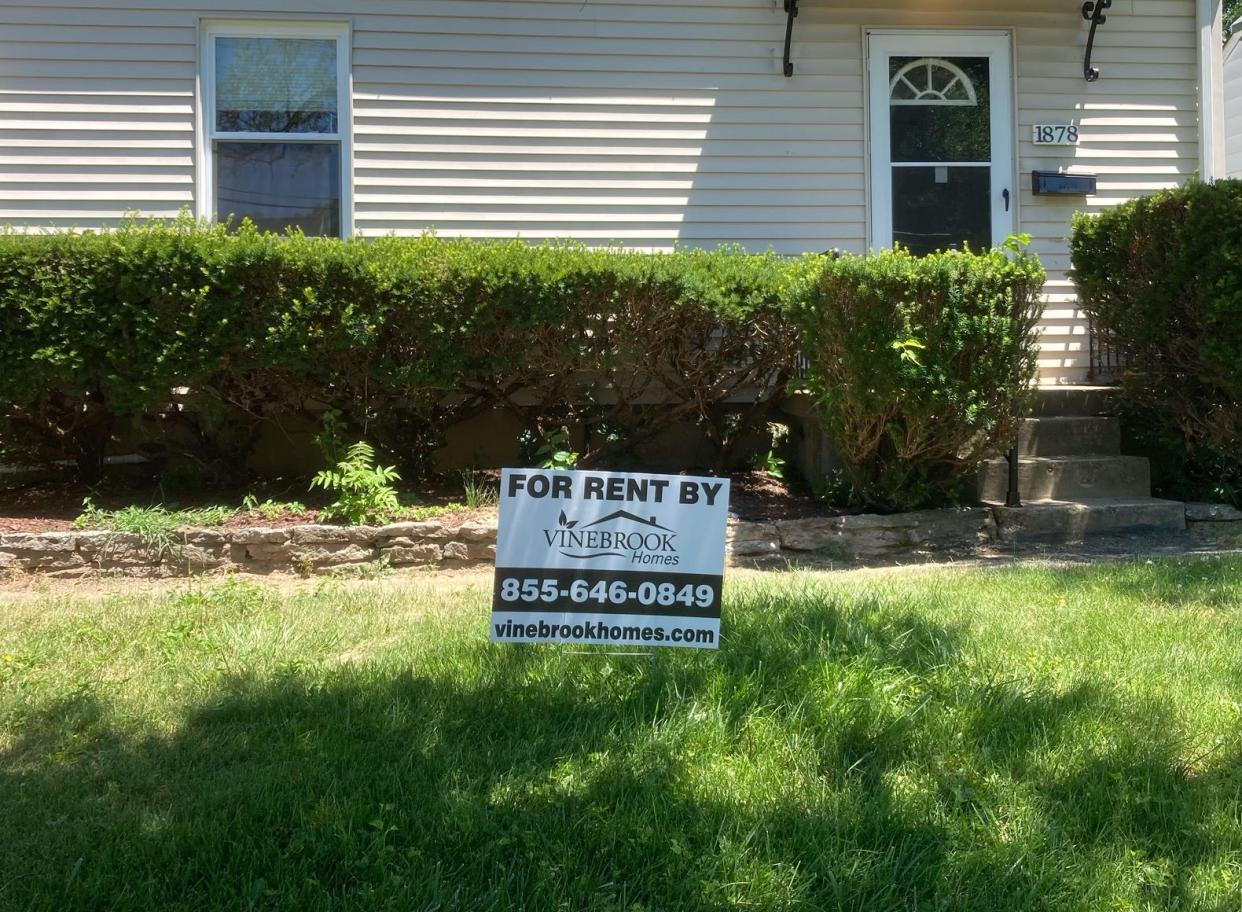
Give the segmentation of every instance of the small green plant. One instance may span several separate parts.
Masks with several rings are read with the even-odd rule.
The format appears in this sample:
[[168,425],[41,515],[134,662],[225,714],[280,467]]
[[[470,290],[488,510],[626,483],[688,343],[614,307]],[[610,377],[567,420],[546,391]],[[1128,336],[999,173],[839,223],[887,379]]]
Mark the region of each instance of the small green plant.
[[757,454],[753,463],[755,470],[778,480],[783,480],[786,460],[776,455],[775,450],[769,450],[764,453]]
[[73,521],[76,527],[82,529],[94,529],[137,535],[145,548],[161,559],[179,552],[178,530],[191,527],[209,527],[222,525],[237,513],[233,508],[218,506],[180,510],[170,510],[160,505],[149,507],[130,506],[114,511],[98,508],[89,497],[83,500],[83,512]]
[[353,566],[336,568],[327,575],[337,579],[373,580],[382,578],[392,573],[394,569],[388,557],[382,556],[367,563]]
[[337,494],[338,499],[323,510],[323,517],[341,519],[352,525],[389,521],[401,510],[393,482],[401,479],[394,466],[382,466],[375,464],[375,450],[364,441],[358,441],[349,447],[344,458],[332,469],[321,471],[311,480],[311,487]]
[[269,498],[261,502],[252,494],[248,494],[243,500],[243,510],[247,512],[257,512],[265,521],[274,522],[286,516],[304,516],[308,511],[304,504],[294,501],[275,501]]
[[535,452],[538,467],[547,470],[568,470],[574,468],[578,461],[580,454],[571,449],[570,435],[565,428],[555,428],[546,435]]
[[811,479],[812,495],[815,499],[834,507],[852,509],[862,506],[862,500],[849,477],[842,469],[835,469],[830,472]]
[[294,554],[292,561],[293,566],[298,575],[307,578],[315,575],[315,566],[314,559],[307,553],[303,552],[299,552]]
[[471,509],[478,509],[491,507],[497,504],[499,497],[498,489],[481,473],[473,471],[462,471],[461,476],[465,498],[465,506]]
[[329,464],[336,464],[344,458],[343,428],[342,413],[339,409],[330,408],[322,412],[320,432],[314,436],[315,443]]
[[784,480],[786,460],[777,454],[789,436],[789,427],[785,424],[770,422],[768,428],[770,439],[770,447],[767,451],[756,454],[753,465],[754,469],[778,480]]
[[74,527],[81,529],[95,529],[105,527],[107,519],[113,514],[96,506],[91,497],[83,499],[82,512],[74,521]]
[[414,507],[405,509],[402,514],[402,518],[408,518],[414,521],[421,521],[461,512],[469,509],[468,505],[463,503],[454,501],[446,504],[428,505]]

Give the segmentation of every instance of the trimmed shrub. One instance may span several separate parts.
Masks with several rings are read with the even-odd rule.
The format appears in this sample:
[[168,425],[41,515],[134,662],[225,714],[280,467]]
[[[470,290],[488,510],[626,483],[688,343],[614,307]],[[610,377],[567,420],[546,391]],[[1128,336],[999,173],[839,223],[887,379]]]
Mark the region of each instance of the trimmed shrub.
[[1185,499],[1216,499],[1242,504],[1242,181],[1227,180],[1209,184],[1196,183],[1123,204],[1096,216],[1081,214],[1073,220],[1072,263],[1081,303],[1098,331],[1108,332],[1125,360],[1122,389],[1127,429],[1153,459],[1153,482],[1157,492]]
[[92,480],[115,441],[159,441],[223,479],[239,477],[264,430],[314,427],[329,409],[343,438],[368,440],[408,478],[426,469],[448,426],[496,407],[516,415],[528,438],[546,445],[573,433],[582,466],[638,464],[636,449],[675,423],[697,421],[721,453],[718,469],[737,462],[739,442],[760,435],[793,374],[800,347],[811,361],[810,382],[857,490],[872,504],[904,509],[953,499],[981,454],[1010,433],[1034,365],[1032,302],[1043,276],[1036,262],[999,253],[790,258],[726,248],[655,255],[571,245],[416,238],[339,241],[204,226],[186,221],[139,223],[99,234],[0,235],[0,358],[0,457],[75,460],[83,477]]
[[[157,419],[161,429],[192,441],[193,456],[227,472],[241,464],[258,425],[330,388],[350,396],[342,375],[356,376],[352,354],[368,351],[367,319],[355,302],[371,298],[361,260],[362,244],[270,236],[245,228],[237,234],[182,221],[133,225],[114,232],[0,237],[0,318],[9,329],[0,342],[0,358],[23,367],[0,374],[0,412],[5,418],[4,452],[45,461],[70,458],[86,481],[98,477],[109,442],[118,435],[141,436],[136,426]],[[193,408],[175,399],[173,389],[192,388]]]
[[87,480],[97,477],[110,441],[134,424],[180,445],[223,477],[238,474],[265,424],[305,423],[329,408],[338,410],[350,435],[364,436],[410,470],[422,470],[447,425],[487,408],[508,408],[538,439],[565,425],[588,430],[584,465],[618,459],[677,420],[698,419],[724,451],[728,450],[737,397],[762,421],[793,371],[798,343],[781,305],[782,259],[733,251],[690,251],[661,256],[574,246],[420,238],[344,241],[264,234],[245,224],[235,233],[184,221],[135,223],[104,234],[0,235],[0,318],[6,327],[0,353],[13,368],[0,374],[1,447],[9,458],[72,459]]
[[912,509],[974,498],[964,487],[981,460],[1013,438],[1036,366],[1036,321],[1044,271],[1035,258],[1021,253],[1015,240],[1011,250],[979,254],[945,252],[917,258],[901,248],[865,258],[845,257],[828,260],[802,277],[805,287],[795,296],[812,391],[821,416],[841,455],[854,496],[878,509]]

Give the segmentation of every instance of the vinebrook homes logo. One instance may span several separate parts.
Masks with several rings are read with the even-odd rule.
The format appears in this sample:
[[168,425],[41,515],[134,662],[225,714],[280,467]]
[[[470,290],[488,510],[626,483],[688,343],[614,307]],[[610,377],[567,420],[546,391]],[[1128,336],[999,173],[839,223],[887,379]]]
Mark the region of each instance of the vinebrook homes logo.
[[577,560],[589,560],[602,557],[629,557],[631,564],[641,565],[646,564],[676,565],[678,561],[675,542],[678,533],[658,522],[655,516],[642,517],[625,510],[616,510],[600,518],[584,524],[575,519],[569,519],[563,510],[559,515],[557,528],[543,530],[548,545],[559,550],[560,555]]
[[626,473],[505,469],[502,473],[493,616],[492,640],[504,642],[575,642],[713,647],[718,644],[729,483],[727,479]]

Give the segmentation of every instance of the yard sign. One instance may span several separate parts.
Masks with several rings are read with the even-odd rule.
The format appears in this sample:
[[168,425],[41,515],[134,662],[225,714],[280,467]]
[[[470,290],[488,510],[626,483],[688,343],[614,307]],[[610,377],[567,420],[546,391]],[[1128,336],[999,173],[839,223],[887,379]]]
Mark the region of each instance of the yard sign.
[[606,472],[503,469],[491,632],[492,641],[697,647],[717,648],[730,480],[718,478]]

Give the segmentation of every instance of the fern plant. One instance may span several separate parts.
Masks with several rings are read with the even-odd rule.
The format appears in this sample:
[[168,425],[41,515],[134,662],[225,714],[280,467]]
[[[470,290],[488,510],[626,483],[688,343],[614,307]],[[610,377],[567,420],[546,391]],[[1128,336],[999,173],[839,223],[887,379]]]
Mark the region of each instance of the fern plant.
[[390,521],[400,510],[397,493],[391,482],[401,479],[394,466],[376,466],[374,449],[364,441],[358,441],[349,447],[344,458],[334,468],[319,472],[312,478],[311,487],[337,494],[337,500],[322,511],[324,518],[341,519],[352,525]]

